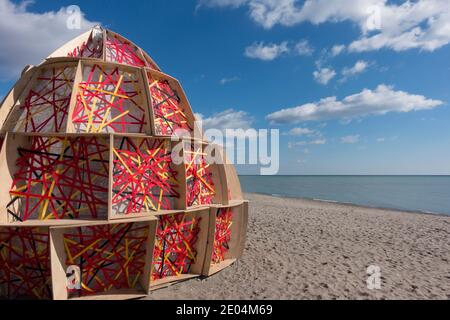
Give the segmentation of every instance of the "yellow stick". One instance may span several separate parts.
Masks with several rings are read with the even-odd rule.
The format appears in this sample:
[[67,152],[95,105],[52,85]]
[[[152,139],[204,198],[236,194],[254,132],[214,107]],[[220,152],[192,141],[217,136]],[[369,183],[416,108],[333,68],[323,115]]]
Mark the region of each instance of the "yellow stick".
[[112,119],[105,124],[103,125],[105,126],[110,125],[108,124],[112,123],[118,119],[124,116],[129,113],[129,110],[126,110],[126,111]]
[[[99,97],[95,96],[94,95],[93,102],[88,118],[88,125],[86,131],[89,132],[90,132],[90,128],[92,124],[93,118],[94,113],[96,109],[96,106],[98,98]],[[99,85],[101,85],[103,78],[103,74],[100,74],[99,79]],[[95,130],[94,131],[95,133]]]
[[82,88],[86,90],[88,90],[100,92],[104,94],[110,95],[121,98],[125,99],[129,99],[129,97],[125,95],[119,94],[114,94],[114,92],[112,92],[105,90],[96,88],[83,85],[78,85]]

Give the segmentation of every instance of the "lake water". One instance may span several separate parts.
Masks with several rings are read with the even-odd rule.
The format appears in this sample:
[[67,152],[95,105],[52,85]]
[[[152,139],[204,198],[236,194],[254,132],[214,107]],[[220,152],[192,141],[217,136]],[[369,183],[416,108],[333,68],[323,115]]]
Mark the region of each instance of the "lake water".
[[240,176],[243,191],[247,192],[303,198],[354,204],[375,207],[432,213],[438,213],[450,215],[450,176]]

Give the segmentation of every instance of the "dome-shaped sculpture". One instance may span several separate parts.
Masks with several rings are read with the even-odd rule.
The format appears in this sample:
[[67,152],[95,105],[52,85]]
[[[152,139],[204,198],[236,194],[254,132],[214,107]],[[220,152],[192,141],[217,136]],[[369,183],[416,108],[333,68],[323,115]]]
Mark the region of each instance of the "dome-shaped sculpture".
[[[3,101],[0,108],[0,180],[0,298],[66,299],[99,297],[106,298],[129,298],[147,294],[151,290],[191,277],[211,275],[229,265],[243,254],[248,216],[248,203],[243,200],[238,178],[232,165],[227,163],[210,163],[205,155],[209,149],[222,156],[221,150],[204,140],[185,135],[178,141],[172,138],[180,129],[192,135],[199,133],[190,105],[178,81],[162,72],[155,62],[141,49],[125,38],[109,30],[95,27],[54,52],[39,65],[25,67],[21,77]],[[173,160],[172,153],[176,150],[184,161],[179,163]]]

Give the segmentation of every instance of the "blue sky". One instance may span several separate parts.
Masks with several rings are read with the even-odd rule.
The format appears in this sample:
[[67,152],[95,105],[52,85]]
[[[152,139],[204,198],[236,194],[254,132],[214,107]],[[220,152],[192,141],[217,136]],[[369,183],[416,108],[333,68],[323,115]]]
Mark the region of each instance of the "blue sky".
[[[125,5],[115,1],[37,1],[21,8],[19,1],[0,0],[0,34],[1,40],[0,69],[0,97],[5,95],[17,77],[17,72],[27,63],[37,63],[61,43],[74,37],[54,22],[67,6],[77,4],[85,14],[83,23],[99,22],[104,26],[125,36],[147,51],[165,72],[180,80],[195,112],[200,113],[208,124],[220,122],[222,126],[236,126],[280,129],[280,174],[450,174],[450,5],[446,0],[411,1],[407,7],[402,1],[362,0],[349,9],[347,1],[330,0],[326,1],[264,0],[219,0],[127,1]],[[29,31],[17,17],[22,14],[31,15]],[[240,173],[255,173],[254,168],[240,168]],[[20,36],[32,38],[25,45],[19,40]],[[27,47],[28,54],[12,54]],[[53,12],[52,23],[48,23],[49,12]],[[52,33],[59,30],[61,34],[55,37]]]

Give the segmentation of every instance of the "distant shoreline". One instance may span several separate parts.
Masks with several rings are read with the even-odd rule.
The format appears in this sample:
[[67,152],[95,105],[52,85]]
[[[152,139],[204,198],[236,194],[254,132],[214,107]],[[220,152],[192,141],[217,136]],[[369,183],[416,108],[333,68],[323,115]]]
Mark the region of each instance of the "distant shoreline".
[[245,194],[252,195],[252,194],[257,195],[261,195],[270,196],[278,198],[296,199],[306,201],[310,201],[320,203],[326,203],[345,206],[349,206],[358,208],[371,209],[376,209],[386,211],[390,211],[406,213],[415,214],[437,216],[450,217],[450,215],[444,213],[430,212],[418,210],[410,210],[394,208],[386,207],[375,206],[361,205],[353,203],[347,202],[341,202],[333,200],[321,199],[310,198],[297,196],[284,195],[280,194],[273,194],[261,192],[244,192]]
[[346,176],[342,175],[330,176],[326,175],[316,176],[293,176],[283,176],[240,176],[240,180],[243,191],[268,195],[273,195],[286,198],[292,198],[314,200],[361,206],[371,208],[376,208],[417,213],[450,216],[450,199],[447,195],[450,191],[450,176],[380,176]]

